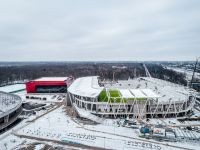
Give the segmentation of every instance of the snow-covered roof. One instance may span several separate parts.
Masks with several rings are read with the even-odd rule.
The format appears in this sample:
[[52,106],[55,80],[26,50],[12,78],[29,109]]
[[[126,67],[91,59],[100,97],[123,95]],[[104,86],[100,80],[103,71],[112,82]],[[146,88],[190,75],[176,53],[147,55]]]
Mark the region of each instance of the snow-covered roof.
[[171,101],[184,101],[188,99],[188,96],[192,94],[189,88],[176,84],[166,81],[155,78],[142,77],[131,80],[129,80],[119,81],[114,84],[112,83],[104,83],[104,87],[100,87],[99,84],[97,76],[91,76],[89,77],[84,77],[76,79],[72,85],[68,88],[68,91],[73,94],[86,97],[97,97],[104,88],[109,89],[116,89],[120,92],[122,97],[125,98],[151,98],[155,99],[155,98],[160,102],[164,103],[168,103]]
[[119,89],[123,97],[127,97],[127,98],[131,97],[131,96],[128,90],[127,92],[126,89],[131,91],[131,94],[137,97],[146,98],[144,97],[153,98],[158,98],[158,102],[167,103],[169,103],[169,101],[183,101],[187,100],[189,95],[193,95],[194,93],[194,91],[193,91],[187,87],[181,85],[175,84],[171,82],[155,78],[144,77],[140,77],[140,78],[131,79],[127,80],[120,80],[114,84],[113,83],[105,82],[104,85],[107,89],[111,88],[112,89]]
[[147,97],[152,98],[159,98],[160,96],[150,89],[141,89],[141,90]]
[[131,92],[135,97],[140,98],[147,98],[147,96],[139,89],[130,89]]
[[132,90],[126,89],[119,89],[120,92],[123,98],[156,98],[160,97],[160,96],[151,90],[149,89],[130,89]]
[[98,83],[98,76],[90,76],[88,77],[82,77],[77,79],[72,83],[68,89],[69,92],[73,94],[81,96],[94,98],[98,96],[103,89],[103,87],[100,87]]
[[0,91],[0,117],[2,117],[8,115],[11,111],[16,109],[20,107],[22,102],[21,98],[20,97],[16,95],[3,92]]
[[21,90],[25,89],[25,84],[16,84],[12,85],[9,85],[1,87],[0,86],[0,91],[7,92],[8,93]]
[[128,89],[121,89],[119,90],[120,92],[122,97],[125,98],[133,98],[134,97]]
[[65,81],[69,78],[67,77],[44,77],[36,79],[33,81]]

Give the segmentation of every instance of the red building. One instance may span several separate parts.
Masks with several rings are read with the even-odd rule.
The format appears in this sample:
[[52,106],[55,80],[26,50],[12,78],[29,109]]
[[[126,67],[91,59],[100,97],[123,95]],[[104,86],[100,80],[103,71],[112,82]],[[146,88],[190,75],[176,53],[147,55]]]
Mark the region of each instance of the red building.
[[26,85],[26,89],[27,93],[65,93],[67,92],[67,88],[73,81],[74,80],[73,77],[43,77],[41,78],[27,82]]

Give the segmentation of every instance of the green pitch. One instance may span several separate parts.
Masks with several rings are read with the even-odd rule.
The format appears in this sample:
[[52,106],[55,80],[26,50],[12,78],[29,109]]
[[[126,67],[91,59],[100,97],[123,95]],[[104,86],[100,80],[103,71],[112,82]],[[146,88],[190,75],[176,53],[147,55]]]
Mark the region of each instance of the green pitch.
[[[106,92],[105,88],[100,94],[98,98],[99,100],[99,102],[107,102],[109,101],[109,102],[114,103],[120,103],[121,100],[123,100],[126,104],[127,100],[146,100],[146,98],[141,98],[143,97],[137,98],[133,98],[135,97],[127,99],[123,98],[121,98],[121,94],[120,91],[113,89],[106,90],[108,91]],[[109,96],[110,98],[110,102],[109,100]]]

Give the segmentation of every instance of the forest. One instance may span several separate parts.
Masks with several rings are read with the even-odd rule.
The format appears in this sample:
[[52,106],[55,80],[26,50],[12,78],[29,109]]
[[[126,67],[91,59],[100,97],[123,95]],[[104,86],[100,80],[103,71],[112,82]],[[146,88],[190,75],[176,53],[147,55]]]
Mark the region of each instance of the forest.
[[[84,76],[91,76],[95,75],[99,76],[104,79],[117,80],[123,79],[124,80],[131,78],[142,77],[146,76],[145,70],[143,64],[138,62],[41,62],[43,63],[35,62],[23,62],[19,63],[11,63],[5,64],[7,63],[0,64],[0,86],[9,84],[13,84],[14,82],[19,81],[23,82],[28,80],[32,80],[40,77],[63,76],[72,76],[76,78]],[[155,63],[146,63],[146,67],[147,67],[152,77],[154,77],[170,81],[179,84],[185,85],[188,83],[185,79],[185,75],[171,70],[165,69],[161,64]]]

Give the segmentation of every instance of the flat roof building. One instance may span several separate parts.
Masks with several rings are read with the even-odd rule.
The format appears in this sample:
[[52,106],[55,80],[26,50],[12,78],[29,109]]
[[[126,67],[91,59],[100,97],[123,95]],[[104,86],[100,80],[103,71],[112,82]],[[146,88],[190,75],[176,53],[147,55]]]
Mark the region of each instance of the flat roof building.
[[33,80],[27,82],[26,85],[26,89],[27,93],[65,93],[67,92],[67,88],[73,81],[73,77],[44,77],[40,78]]

